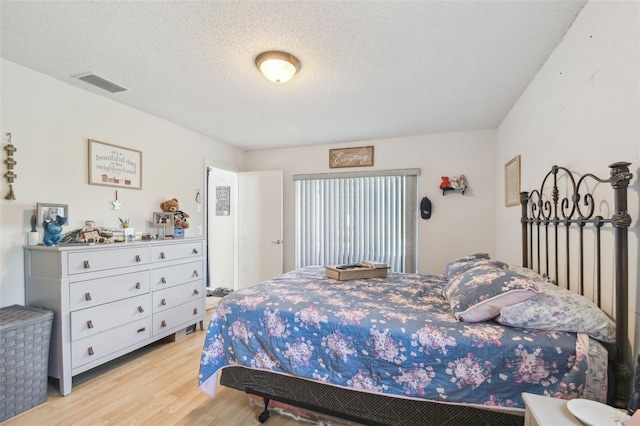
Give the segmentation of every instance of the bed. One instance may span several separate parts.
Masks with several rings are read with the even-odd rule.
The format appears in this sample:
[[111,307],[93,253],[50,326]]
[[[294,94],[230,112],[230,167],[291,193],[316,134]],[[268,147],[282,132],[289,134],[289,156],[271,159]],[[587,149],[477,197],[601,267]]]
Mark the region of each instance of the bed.
[[[322,267],[309,267],[290,272],[224,297],[214,312],[203,348],[199,379],[200,389],[213,397],[218,383],[264,398],[265,409],[259,421],[268,419],[268,407],[275,401],[359,423],[377,425],[448,424],[523,424],[522,391],[567,399],[585,397],[618,406],[627,404],[629,375],[627,315],[627,229],[630,224],[625,195],[631,176],[627,163],[612,163],[610,177],[604,180],[588,173],[578,179],[566,168],[554,166],[543,180],[539,190],[521,193],[522,265],[509,265],[479,252],[451,260],[442,273],[430,275],[389,273],[386,278],[340,281],[326,278]],[[601,310],[602,261],[611,259],[615,273],[615,311],[608,314]],[[595,199],[588,188],[609,183],[613,189],[613,213],[609,219],[594,214]],[[607,225],[615,241],[613,255],[601,255],[601,234]],[[588,287],[595,300],[585,298],[585,275],[594,276],[594,285]],[[584,257],[596,245],[593,275]],[[574,233],[563,228],[578,227],[577,245],[568,241]],[[568,195],[560,196],[559,186],[569,188]],[[596,236],[585,245],[585,232]],[[571,282],[577,268],[578,283]]]

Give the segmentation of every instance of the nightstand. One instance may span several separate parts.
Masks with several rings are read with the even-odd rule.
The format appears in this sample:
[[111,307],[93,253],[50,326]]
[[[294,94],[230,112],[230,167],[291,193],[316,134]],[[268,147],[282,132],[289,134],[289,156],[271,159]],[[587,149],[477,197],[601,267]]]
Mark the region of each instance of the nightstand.
[[523,393],[522,397],[526,405],[524,426],[564,426],[571,425],[584,426],[568,409],[566,400],[559,399],[527,393]]

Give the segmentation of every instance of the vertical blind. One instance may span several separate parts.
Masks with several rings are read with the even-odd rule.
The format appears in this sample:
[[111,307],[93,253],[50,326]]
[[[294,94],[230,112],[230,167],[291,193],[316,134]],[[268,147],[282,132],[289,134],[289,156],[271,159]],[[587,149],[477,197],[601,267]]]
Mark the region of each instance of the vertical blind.
[[417,272],[416,256],[417,180],[419,169],[366,173],[349,173],[295,176],[295,268],[313,265],[338,265],[370,260],[387,263],[392,272]]

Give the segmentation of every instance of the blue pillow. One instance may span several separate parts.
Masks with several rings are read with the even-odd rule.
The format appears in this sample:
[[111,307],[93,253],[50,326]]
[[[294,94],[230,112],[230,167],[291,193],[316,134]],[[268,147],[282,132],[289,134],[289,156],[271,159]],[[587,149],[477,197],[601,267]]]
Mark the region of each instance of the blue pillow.
[[449,263],[445,266],[444,273],[445,277],[450,280],[457,275],[467,270],[477,266],[486,265],[507,269],[508,265],[502,262],[490,259],[489,255],[485,253],[478,253],[475,254],[459,258]]
[[506,269],[487,265],[473,267],[453,277],[444,287],[443,292],[445,297],[450,303],[454,316],[459,320],[471,322],[484,321],[492,319],[499,315],[501,308],[525,301],[535,296],[539,290],[535,282],[525,276]]

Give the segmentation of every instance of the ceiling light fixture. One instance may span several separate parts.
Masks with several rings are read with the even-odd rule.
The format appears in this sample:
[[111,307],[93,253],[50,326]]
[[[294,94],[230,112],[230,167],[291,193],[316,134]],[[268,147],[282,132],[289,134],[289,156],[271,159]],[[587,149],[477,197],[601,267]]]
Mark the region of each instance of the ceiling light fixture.
[[289,81],[296,73],[300,68],[300,63],[298,59],[292,55],[288,53],[277,51],[267,51],[269,52],[264,52],[257,56],[255,60],[256,65],[268,80],[280,84]]

